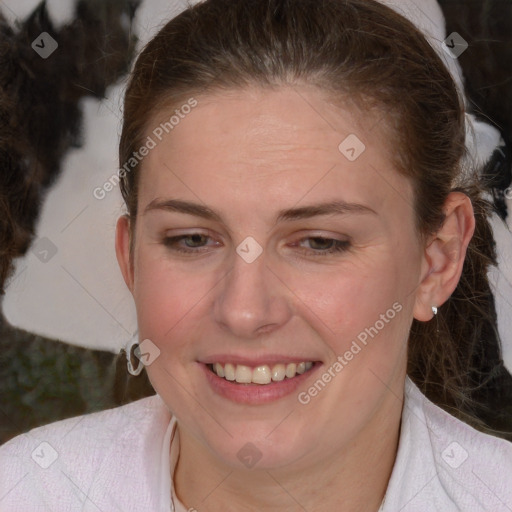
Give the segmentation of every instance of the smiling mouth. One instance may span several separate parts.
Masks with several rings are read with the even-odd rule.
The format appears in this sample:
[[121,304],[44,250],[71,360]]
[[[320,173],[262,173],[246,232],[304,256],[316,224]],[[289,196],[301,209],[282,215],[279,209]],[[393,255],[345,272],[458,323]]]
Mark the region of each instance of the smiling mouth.
[[244,365],[227,363],[223,364],[219,363],[209,364],[207,366],[214,374],[228,381],[235,382],[241,384],[254,384],[265,385],[274,382],[280,382],[286,379],[292,379],[298,375],[301,375],[311,370],[315,363],[308,360],[308,362],[290,363],[280,363],[272,365],[261,365],[254,368]]

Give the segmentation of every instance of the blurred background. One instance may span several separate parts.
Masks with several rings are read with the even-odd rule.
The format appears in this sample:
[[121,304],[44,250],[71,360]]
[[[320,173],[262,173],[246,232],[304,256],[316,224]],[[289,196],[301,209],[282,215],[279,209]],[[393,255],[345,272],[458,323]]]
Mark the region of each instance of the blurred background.
[[[188,5],[182,0],[46,0],[4,0],[0,2],[0,285],[0,443],[39,424],[119,405],[154,393],[144,373],[136,378],[127,376],[125,359],[116,356],[137,331],[134,306],[117,267],[114,250],[114,224],[124,210],[118,187],[103,186],[118,172],[117,147],[121,127],[123,90],[135,55],[159,28]],[[505,365],[512,370],[512,220],[508,210],[512,207],[511,173],[512,160],[512,3],[507,0],[382,0],[412,19],[432,41],[467,97],[467,106],[474,116],[472,155],[482,170],[482,178],[496,207],[493,223],[499,254],[499,266],[491,272]],[[459,56],[450,55],[443,46],[459,36],[469,45]]]

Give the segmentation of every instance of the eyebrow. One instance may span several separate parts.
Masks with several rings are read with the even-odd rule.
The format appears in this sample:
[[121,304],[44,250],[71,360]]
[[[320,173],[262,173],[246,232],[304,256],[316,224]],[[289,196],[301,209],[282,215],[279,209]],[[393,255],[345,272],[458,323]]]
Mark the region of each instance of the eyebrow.
[[[340,200],[337,200],[328,202],[281,210],[277,213],[276,223],[310,218],[318,216],[339,215],[353,213],[378,215],[374,210],[367,206],[355,203],[350,203]],[[223,223],[222,217],[215,211],[203,205],[185,200],[169,199],[163,200],[159,199],[155,199],[148,204],[144,210],[143,214],[153,210],[161,210],[181,213],[191,215],[218,222]]]

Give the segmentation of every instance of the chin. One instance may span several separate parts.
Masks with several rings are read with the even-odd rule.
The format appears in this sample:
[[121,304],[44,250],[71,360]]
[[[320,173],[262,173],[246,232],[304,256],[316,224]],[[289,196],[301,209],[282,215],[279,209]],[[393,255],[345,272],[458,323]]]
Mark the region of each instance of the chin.
[[225,464],[238,470],[245,468],[249,470],[272,470],[294,464],[306,454],[305,435],[300,435],[301,431],[296,429],[292,431],[282,430],[277,436],[275,429],[277,423],[269,421],[265,426],[252,430],[245,425],[243,432],[237,433],[226,424],[226,427],[233,437],[226,436],[222,439],[204,439],[204,441],[216,458],[223,460]]

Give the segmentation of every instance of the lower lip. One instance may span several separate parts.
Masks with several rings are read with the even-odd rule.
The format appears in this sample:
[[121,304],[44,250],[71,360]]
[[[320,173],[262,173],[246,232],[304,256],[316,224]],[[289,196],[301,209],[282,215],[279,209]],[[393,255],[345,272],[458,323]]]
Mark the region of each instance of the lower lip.
[[200,363],[205,373],[207,379],[211,387],[215,393],[236,403],[256,405],[270,403],[295,392],[321,366],[321,363],[315,362],[311,369],[302,374],[298,374],[292,378],[286,378],[282,381],[262,385],[253,383],[249,384],[242,384],[227,380],[218,376],[208,368],[206,364]]

